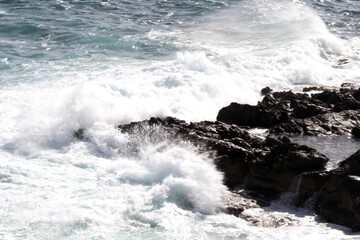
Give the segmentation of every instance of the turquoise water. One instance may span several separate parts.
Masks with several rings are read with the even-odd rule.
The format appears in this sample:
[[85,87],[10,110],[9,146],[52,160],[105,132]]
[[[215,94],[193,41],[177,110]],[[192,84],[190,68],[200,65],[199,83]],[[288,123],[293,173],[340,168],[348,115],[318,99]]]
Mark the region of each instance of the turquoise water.
[[[264,86],[280,89],[298,90],[307,85],[339,86],[343,81],[357,83],[360,79],[360,33],[359,20],[360,4],[356,0],[336,1],[266,0],[140,1],[71,0],[32,1],[0,1],[0,239],[270,239],[358,239],[348,229],[315,221],[315,216],[305,212],[285,213],[284,209],[258,210],[247,213],[261,218],[288,217],[299,219],[297,225],[277,228],[254,227],[245,221],[219,212],[227,193],[222,174],[216,170],[211,157],[200,153],[188,143],[175,144],[158,128],[159,141],[147,141],[146,132],[131,136],[117,132],[116,125],[155,116],[174,116],[188,121],[215,120],[218,110],[231,102],[256,103],[261,97],[259,93]],[[85,141],[74,140],[73,132],[84,127]],[[340,59],[347,59],[347,64],[339,65]],[[128,146],[137,146],[136,154]]]

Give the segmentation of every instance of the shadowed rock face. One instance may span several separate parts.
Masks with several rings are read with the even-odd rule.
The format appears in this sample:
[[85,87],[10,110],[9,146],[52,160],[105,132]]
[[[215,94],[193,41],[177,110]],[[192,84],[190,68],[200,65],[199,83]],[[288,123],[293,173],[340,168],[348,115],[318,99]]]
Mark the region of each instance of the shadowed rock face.
[[[360,89],[355,89],[350,85],[346,85],[339,90],[320,89],[322,92],[312,95],[289,92],[273,92],[269,87],[261,91],[265,98],[255,106],[233,103],[220,110],[216,122],[205,121],[194,123],[189,123],[172,117],[162,118],[153,118],[139,122],[135,122],[118,126],[119,130],[135,138],[133,142],[129,143],[129,149],[136,154],[139,150],[139,141],[151,142],[155,143],[165,140],[174,142],[187,141],[198,147],[199,151],[211,154],[218,169],[224,173],[226,185],[231,189],[239,186],[252,192],[252,196],[242,196],[233,192],[228,198],[223,210],[228,213],[244,218],[255,225],[264,226],[277,226],[286,225],[292,222],[285,219],[274,219],[270,216],[264,223],[243,213],[245,209],[268,205],[270,200],[277,198],[283,193],[287,191],[295,179],[300,179],[296,196],[293,202],[296,206],[311,206],[324,220],[350,227],[355,231],[360,231],[360,150],[339,164],[337,168],[331,171],[325,171],[325,166],[328,160],[325,156],[310,147],[293,143],[287,136],[301,134],[314,136],[335,134],[340,135],[352,133],[353,137],[360,138]],[[269,135],[264,139],[253,135],[248,132],[249,127],[264,127],[269,128]],[[80,129],[74,133],[74,137],[86,141],[86,129]],[[159,134],[159,128],[164,134]]]
[[[340,163],[339,164],[337,171],[342,171],[349,175],[353,175],[360,176],[360,150],[358,151],[349,157],[345,160]],[[360,191],[359,194],[360,196]]]
[[137,122],[119,126],[121,131],[131,134],[133,131],[143,127],[160,127],[165,131],[170,134],[170,138],[186,140],[191,142],[203,151],[208,151],[215,152],[214,158],[216,166],[220,171],[224,172],[226,185],[231,189],[235,186],[242,185],[247,189],[254,190],[271,198],[276,198],[283,192],[287,191],[294,177],[304,172],[312,171],[323,170],[328,160],[324,155],[309,147],[292,143],[290,139],[285,137],[273,138],[269,137],[263,140],[250,134],[244,129],[235,125],[231,125],[219,122],[211,122],[207,121],[196,123],[189,123],[173,118],[170,117],[162,119],[158,118],[153,118],[141,122]]
[[315,210],[324,220],[335,223],[345,225],[351,228],[356,231],[360,231],[360,177],[358,176],[337,174],[336,172],[332,172],[329,178],[322,187],[320,192],[318,201],[317,201]]
[[232,103],[228,106],[221,109],[216,119],[222,122],[244,126],[269,128],[269,132],[273,134],[287,134],[294,135],[301,134],[313,136],[336,134],[337,135],[350,134],[353,128],[360,125],[360,89],[356,89],[349,87],[338,90],[324,90],[323,92],[311,95],[301,93],[285,92],[269,92],[256,106],[252,106],[245,104]]
[[[360,231],[360,150],[339,164],[338,168],[331,171],[311,171],[315,169],[321,169],[322,164],[321,157],[315,153],[311,154],[311,150],[304,146],[294,146],[283,143],[274,145],[261,161],[250,161],[247,187],[265,193],[273,191],[283,192],[288,184],[287,179],[294,179],[296,173],[302,172],[297,197],[294,202],[298,206],[305,206],[311,200],[313,209],[326,221],[345,225],[356,231]],[[311,95],[288,92],[272,92],[267,89],[265,98],[255,106],[233,103],[219,111],[217,120],[242,126],[259,127],[269,128],[269,133],[274,135],[278,134],[291,136],[301,134],[313,136],[328,135],[334,134],[339,135],[351,134],[356,138],[360,138],[360,89],[355,89],[350,85],[344,85],[340,90],[323,90],[319,93]],[[295,167],[296,171],[290,171]]]
[[315,209],[318,214],[324,219],[330,222],[341,224],[348,226],[354,230],[359,231],[360,229],[360,151],[357,152],[339,164],[339,167],[329,172],[327,179],[321,187]]

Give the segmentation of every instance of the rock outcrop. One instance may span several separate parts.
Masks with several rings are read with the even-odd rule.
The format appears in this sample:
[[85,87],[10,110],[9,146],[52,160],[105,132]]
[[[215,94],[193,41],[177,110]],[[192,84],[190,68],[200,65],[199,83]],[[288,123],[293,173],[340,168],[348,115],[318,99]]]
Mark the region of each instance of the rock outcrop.
[[358,151],[345,160],[341,162],[337,168],[327,173],[327,178],[319,191],[315,205],[315,210],[321,217],[327,221],[348,226],[354,230],[360,231],[360,151]]
[[[226,185],[231,189],[239,187],[254,194],[250,196],[245,196],[234,192],[230,195],[223,210],[228,213],[241,217],[258,226],[275,226],[290,225],[293,221],[289,219],[274,218],[270,216],[262,222],[244,214],[245,209],[268,205],[271,200],[279,197],[282,193],[287,192],[294,182],[298,183],[292,204],[302,207],[310,207],[323,219],[329,222],[346,225],[356,231],[360,231],[360,150],[339,164],[337,168],[330,171],[325,170],[325,166],[328,161],[326,156],[307,146],[294,143],[289,136],[301,134],[315,136],[337,134],[335,135],[351,134],[355,138],[360,138],[360,89],[355,89],[352,85],[346,84],[339,89],[311,88],[304,89],[304,91],[318,91],[310,96],[308,93],[274,92],[268,87],[262,90],[263,100],[255,106],[245,104],[233,103],[220,110],[215,122],[208,121],[189,123],[172,117],[162,118],[153,118],[139,122],[135,122],[118,126],[119,130],[132,136],[136,136],[133,143],[129,143],[129,149],[135,154],[139,152],[139,142],[154,143],[165,140],[174,142],[179,141],[187,141],[198,147],[199,151],[206,152],[212,156],[218,169],[224,173]],[[260,137],[250,134],[248,130],[254,127],[261,127],[269,129],[267,137]],[[80,129],[74,133],[74,137],[85,141],[85,129]]]
[[227,123],[242,126],[258,127],[269,128],[269,132],[273,134],[282,134],[293,135],[302,134],[312,136],[327,135],[334,134],[339,135],[350,134],[353,128],[360,126],[360,90],[346,85],[339,90],[329,89],[310,95],[306,93],[280,92],[274,92],[268,91],[262,101],[255,106],[244,104],[232,103],[228,106],[221,109],[216,120]]
[[323,170],[328,160],[324,155],[309,147],[291,142],[289,138],[285,137],[260,139],[260,138],[250,134],[247,130],[238,126],[219,122],[211,122],[207,121],[189,124],[184,121],[169,117],[163,119],[157,118],[153,118],[140,122],[136,122],[119,126],[120,130],[130,134],[135,131],[139,131],[139,127],[148,129],[161,127],[162,130],[167,132],[169,138],[186,140],[191,142],[203,151],[214,152],[215,164],[220,171],[224,172],[226,185],[230,188],[241,185],[246,189],[253,190],[258,192],[272,199],[279,197],[280,194],[287,191],[294,177],[304,172]]
[[[249,172],[247,179],[247,188],[263,193],[268,194],[268,191],[283,192],[289,184],[286,179],[295,179],[295,173],[299,173],[298,187],[297,192],[292,202],[297,206],[312,208],[321,218],[329,222],[345,225],[356,231],[360,231],[360,150],[339,164],[337,168],[330,171],[320,170],[325,162],[322,156],[305,146],[294,146],[290,143],[281,142],[273,145],[261,160],[248,162]],[[220,110],[217,119],[222,122],[244,126],[269,128],[270,136],[289,136],[301,134],[313,136],[332,135],[351,135],[355,138],[360,138],[360,89],[355,89],[351,84],[344,84],[339,90],[333,89],[306,89],[306,91],[321,91],[310,95],[302,93],[284,92],[273,92],[267,88],[262,91],[265,98],[255,106],[233,103]],[[268,136],[267,139],[276,140]]]

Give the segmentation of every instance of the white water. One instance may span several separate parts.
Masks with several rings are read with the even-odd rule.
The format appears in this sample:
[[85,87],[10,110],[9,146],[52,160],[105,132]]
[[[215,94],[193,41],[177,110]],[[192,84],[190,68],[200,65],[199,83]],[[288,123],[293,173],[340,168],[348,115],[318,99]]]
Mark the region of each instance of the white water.
[[[304,5],[287,1],[268,1],[254,0],[241,2],[236,6],[199,19],[194,24],[186,23],[183,29],[172,32],[153,31],[148,33],[148,38],[155,41],[174,42],[185,50],[161,60],[138,60],[123,58],[98,59],[98,63],[81,60],[59,61],[55,63],[41,63],[31,62],[26,66],[34,73],[28,77],[25,73],[15,76],[4,76],[10,80],[16,77],[19,84],[4,86],[0,89],[0,190],[0,239],[228,239],[315,239],[343,239],[355,237],[326,224],[316,222],[313,215],[299,218],[299,225],[274,229],[253,227],[240,219],[217,212],[227,191],[222,183],[222,174],[216,171],[208,156],[200,155],[189,143],[171,144],[172,140],[152,143],[140,141],[142,133],[135,139],[118,132],[114,127],[118,124],[149,117],[170,115],[190,121],[205,120],[214,120],[219,109],[233,101],[254,103],[260,99],[259,90],[267,85],[275,89],[298,89],[305,85],[338,85],[344,81],[358,81],[360,75],[358,62],[360,45],[358,38],[342,40],[331,34],[317,14]],[[85,128],[87,141],[83,142],[75,140],[72,133],[79,128]],[[350,63],[341,67],[335,67],[340,58],[350,59]],[[249,213],[262,215],[261,209]],[[140,151],[132,149],[134,141]]]

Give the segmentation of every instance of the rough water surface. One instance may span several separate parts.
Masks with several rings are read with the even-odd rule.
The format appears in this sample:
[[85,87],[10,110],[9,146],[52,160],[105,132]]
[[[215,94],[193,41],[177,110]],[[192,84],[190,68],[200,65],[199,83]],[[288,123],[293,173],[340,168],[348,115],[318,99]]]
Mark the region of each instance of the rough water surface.
[[[249,210],[248,216],[264,215],[264,220],[272,219],[271,214],[289,214],[298,224],[276,228],[253,226],[244,220],[218,212],[228,192],[223,184],[223,174],[216,170],[211,157],[198,152],[196,148],[187,142],[176,144],[160,132],[158,137],[163,141],[147,141],[141,134],[135,139],[114,129],[116,125],[155,116],[174,116],[189,121],[214,120],[219,109],[231,102],[256,103],[260,98],[259,91],[267,85],[274,89],[298,90],[307,85],[337,86],[345,81],[356,82],[360,80],[360,3],[355,0],[336,1],[268,0],[137,1],[93,0],[82,1],[40,0],[0,0],[0,205],[0,239],[270,239],[359,239],[345,228],[316,221],[314,216],[306,212],[285,213],[279,208]],[[77,141],[72,134],[79,128],[86,128],[86,141]],[[141,146],[134,152],[130,146],[134,144]]]

